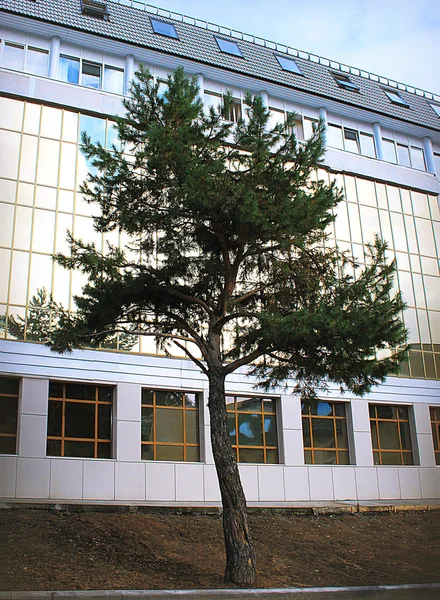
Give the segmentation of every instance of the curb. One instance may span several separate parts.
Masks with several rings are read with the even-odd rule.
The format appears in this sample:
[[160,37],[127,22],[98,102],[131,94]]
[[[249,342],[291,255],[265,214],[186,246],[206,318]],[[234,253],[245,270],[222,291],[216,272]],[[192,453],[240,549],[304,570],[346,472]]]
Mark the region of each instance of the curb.
[[381,586],[318,588],[252,589],[164,590],[126,590],[78,591],[0,592],[0,600],[229,600],[233,598],[248,600],[348,600],[352,599],[377,600],[385,599],[406,600],[438,600],[440,593],[440,583],[433,584],[421,584],[397,586]]

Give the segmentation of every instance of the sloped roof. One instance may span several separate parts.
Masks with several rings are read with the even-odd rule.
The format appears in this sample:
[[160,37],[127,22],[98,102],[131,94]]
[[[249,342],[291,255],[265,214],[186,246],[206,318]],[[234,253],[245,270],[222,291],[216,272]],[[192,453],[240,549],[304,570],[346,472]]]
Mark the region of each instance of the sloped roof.
[[[411,123],[440,131],[440,118],[431,107],[430,103],[440,106],[440,102],[406,90],[398,89],[398,93],[410,107],[392,104],[383,89],[397,89],[362,76],[349,73],[350,79],[359,87],[359,91],[350,91],[339,87],[331,73],[332,67],[302,57],[289,54],[264,45],[215,32],[208,28],[176,19],[167,18],[145,10],[128,6],[112,1],[108,1],[109,20],[103,20],[82,14],[80,0],[0,0],[0,10],[18,14],[43,21],[167,53],[261,79],[361,108]],[[171,38],[153,33],[150,17],[173,23],[180,39]],[[221,52],[215,39],[215,35],[237,42],[244,57],[229,55]],[[276,59],[275,53],[295,60],[303,76],[283,70]]]

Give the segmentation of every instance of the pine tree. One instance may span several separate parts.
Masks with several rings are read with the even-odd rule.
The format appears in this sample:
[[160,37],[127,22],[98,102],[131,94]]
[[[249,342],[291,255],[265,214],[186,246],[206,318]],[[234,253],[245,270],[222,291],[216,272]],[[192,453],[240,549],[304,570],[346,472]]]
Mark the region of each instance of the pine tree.
[[365,265],[359,265],[328,242],[327,231],[342,195],[335,185],[327,185],[313,177],[324,153],[322,122],[307,143],[299,143],[294,134],[294,114],[273,128],[268,128],[269,113],[260,96],[246,95],[246,117],[235,124],[227,121],[233,98],[226,93],[222,107],[204,112],[195,81],[179,69],[168,78],[168,90],[162,95],[147,69],[141,69],[125,103],[126,118],[116,120],[120,146],[106,149],[83,134],[83,151],[95,168],[81,188],[86,199],[101,209],[94,226],[98,232],[122,231],[131,238],[130,249],[109,246],[103,254],[86,241],[70,238],[71,256],[56,255],[56,260],[67,269],[79,269],[89,277],[81,297],[76,297],[77,313],[61,312],[57,329],[52,333],[51,348],[60,352],[85,345],[97,347],[116,332],[153,336],[162,347],[178,346],[208,378],[212,448],[221,492],[226,553],[225,581],[250,586],[255,580],[255,555],[249,532],[245,498],[229,436],[225,399],[225,377],[246,364],[264,388],[274,388],[289,380],[304,401],[311,401],[332,382],[361,396],[399,367],[400,356],[391,350],[405,343],[406,332],[400,318],[403,307],[400,295],[392,292],[395,264],[386,262],[386,244],[378,238],[366,249]]

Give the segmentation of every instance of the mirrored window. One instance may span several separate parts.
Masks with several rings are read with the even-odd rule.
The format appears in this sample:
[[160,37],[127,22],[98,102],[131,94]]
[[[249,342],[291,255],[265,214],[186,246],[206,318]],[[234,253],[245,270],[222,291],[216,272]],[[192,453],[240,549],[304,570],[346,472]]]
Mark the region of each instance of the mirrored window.
[[91,62],[83,61],[82,66],[82,74],[81,81],[82,85],[96,89],[100,89],[101,85],[101,65]]
[[407,406],[385,405],[378,405],[370,404],[369,409],[374,465],[414,465],[409,419],[409,410]]
[[26,61],[26,65],[25,70],[30,73],[37,75],[43,76],[47,76],[49,54],[47,50],[43,50],[38,48],[29,47],[27,51]]
[[77,84],[79,83],[79,76],[80,62],[79,58],[77,58],[61,55],[59,60],[58,77],[61,81]]
[[318,401],[311,404],[302,404],[302,418],[305,464],[349,464],[349,456],[346,417],[346,407],[344,403],[338,403],[322,401]]
[[19,380],[7,377],[0,377],[0,454],[16,454],[17,434],[18,411],[19,391]]
[[104,71],[104,84],[103,89],[106,91],[122,95],[124,92],[124,70],[109,66],[105,64]]

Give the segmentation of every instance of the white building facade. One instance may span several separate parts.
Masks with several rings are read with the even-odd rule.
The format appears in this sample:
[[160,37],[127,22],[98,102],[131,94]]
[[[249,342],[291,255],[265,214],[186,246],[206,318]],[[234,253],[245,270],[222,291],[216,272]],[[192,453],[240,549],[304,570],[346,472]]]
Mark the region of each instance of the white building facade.
[[79,149],[80,132],[86,130],[94,139],[110,146],[114,138],[112,117],[123,114],[122,100],[140,62],[146,64],[159,82],[180,65],[197,78],[206,107],[221,101],[221,94],[230,89],[234,97],[231,121],[242,115],[245,90],[262,95],[271,113],[271,123],[283,121],[287,112],[297,113],[297,137],[306,139],[318,117],[327,121],[325,162],[316,176],[327,181],[335,178],[345,194],[330,234],[333,242],[363,262],[364,246],[379,232],[389,244],[389,254],[398,260],[397,284],[408,306],[403,318],[409,330],[410,356],[399,377],[390,378],[364,398],[341,394],[335,386],[314,409],[301,407],[299,399],[288,392],[262,394],[243,370],[227,378],[230,430],[248,503],[258,505],[341,500],[366,501],[440,498],[440,208],[440,97],[316,57],[176,15],[172,15],[126,0],[103,3],[77,0],[0,0],[0,497],[3,501],[110,502],[133,504],[212,505],[221,502],[211,450],[206,378],[195,365],[181,356],[162,356],[150,339],[115,339],[103,350],[83,350],[60,356],[44,346],[44,333],[50,325],[49,295],[69,309],[84,282],[79,273],[66,271],[52,262],[52,253],[67,251],[66,230],[105,249],[106,242],[125,244],[124,235],[98,235],[93,229],[92,209],[77,191],[89,168]]

